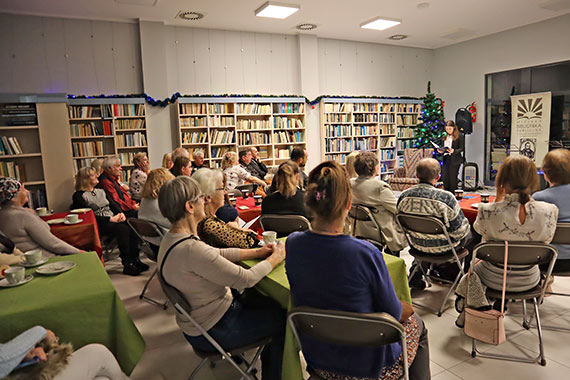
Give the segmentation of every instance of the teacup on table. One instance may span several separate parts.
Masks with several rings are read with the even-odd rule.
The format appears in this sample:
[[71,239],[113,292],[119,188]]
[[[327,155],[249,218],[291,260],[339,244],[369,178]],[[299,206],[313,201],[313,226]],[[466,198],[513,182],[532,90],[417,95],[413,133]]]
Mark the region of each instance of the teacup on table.
[[232,207],[236,207],[237,203],[237,198],[233,197],[229,199],[230,203]]
[[15,284],[23,281],[25,277],[25,271],[23,267],[10,267],[9,269],[5,270],[4,274],[9,284]]
[[79,221],[79,217],[78,214],[74,214],[68,214],[65,218],[65,220],[69,223],[77,223]]
[[36,208],[36,212],[38,216],[44,216],[48,215],[48,211],[46,207],[38,207],[40,208]]
[[481,196],[481,202],[484,203],[489,203],[490,199],[490,195],[487,193],[482,193]]
[[459,189],[455,190],[455,196],[457,200],[461,200],[463,197],[464,191],[462,189]]
[[247,190],[241,190],[242,195],[243,199],[247,199],[248,197],[249,191]]
[[254,197],[255,205],[257,206],[261,205],[262,201],[262,196],[260,195],[255,195]]
[[31,250],[24,253],[24,256],[27,264],[32,265],[33,265],[39,262],[42,258],[42,251],[40,250]]
[[267,244],[273,244],[276,242],[277,238],[277,233],[274,231],[266,231],[262,233],[264,243]]

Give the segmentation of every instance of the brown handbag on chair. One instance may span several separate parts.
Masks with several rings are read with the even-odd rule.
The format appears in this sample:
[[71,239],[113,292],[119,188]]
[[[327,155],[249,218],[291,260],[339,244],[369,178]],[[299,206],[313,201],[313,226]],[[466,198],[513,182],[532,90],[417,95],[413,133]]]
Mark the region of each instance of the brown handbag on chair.
[[471,266],[468,273],[467,289],[465,306],[465,318],[464,331],[466,335],[485,343],[496,345],[503,343],[506,339],[504,324],[504,309],[507,271],[508,251],[508,242],[505,240],[505,250],[501,307],[501,311],[494,310],[480,311],[468,307],[468,303],[469,291],[468,287],[469,283],[469,277],[473,266]]

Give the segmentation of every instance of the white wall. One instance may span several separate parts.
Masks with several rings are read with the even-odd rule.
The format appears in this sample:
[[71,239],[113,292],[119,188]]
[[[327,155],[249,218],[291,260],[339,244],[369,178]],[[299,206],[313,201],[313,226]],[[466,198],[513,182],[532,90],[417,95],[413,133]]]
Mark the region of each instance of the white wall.
[[469,161],[478,162],[481,179],[486,169],[484,165],[485,74],[562,61],[570,60],[570,14],[561,17],[488,36],[435,50],[434,55],[432,75],[432,91],[447,102],[444,109],[446,118],[453,119],[457,109],[475,101],[478,108],[478,119],[474,127],[474,133],[466,138],[466,156]]

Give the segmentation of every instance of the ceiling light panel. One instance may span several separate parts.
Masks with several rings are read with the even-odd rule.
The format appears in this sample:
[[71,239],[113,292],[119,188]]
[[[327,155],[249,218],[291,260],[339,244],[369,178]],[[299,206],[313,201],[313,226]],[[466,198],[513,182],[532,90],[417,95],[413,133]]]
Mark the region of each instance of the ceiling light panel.
[[264,17],[273,18],[284,19],[288,17],[298,11],[299,11],[300,7],[299,5],[273,2],[269,1],[271,2],[267,2],[255,11],[255,15],[259,17]]
[[377,17],[373,19],[365,22],[360,25],[360,27],[366,29],[381,30],[385,30],[395,26],[401,24],[401,20],[383,17]]

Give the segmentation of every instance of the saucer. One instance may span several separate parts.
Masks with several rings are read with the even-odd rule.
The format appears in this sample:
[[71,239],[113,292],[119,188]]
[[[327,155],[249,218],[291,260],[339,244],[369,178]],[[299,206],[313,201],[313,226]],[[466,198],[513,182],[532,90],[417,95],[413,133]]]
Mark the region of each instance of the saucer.
[[478,209],[481,204],[485,204],[483,203],[475,203],[471,205],[472,208],[477,209]]
[[63,223],[67,225],[72,225],[77,224],[83,222],[83,219],[79,219],[75,222],[70,222],[66,220]]
[[6,288],[18,286],[26,283],[31,281],[34,277],[33,275],[27,275],[24,279],[23,281],[16,283],[13,284],[9,283],[7,279],[4,279],[0,281],[0,287],[2,287]]
[[42,259],[37,262],[38,263],[30,264],[26,262],[23,262],[18,264],[19,266],[28,267],[35,267],[43,264],[47,262],[49,260],[46,258],[42,258]]
[[67,271],[75,267],[76,263],[72,261],[62,261],[58,262],[55,262],[44,265],[36,269],[36,273],[47,275],[52,275],[62,273]]
[[55,218],[57,219],[52,219],[47,221],[48,224],[51,225],[56,224],[60,224],[65,222],[65,219],[63,218]]
[[84,213],[91,211],[91,208],[78,208],[80,209],[76,209],[70,210],[70,213],[77,213],[75,214]]

